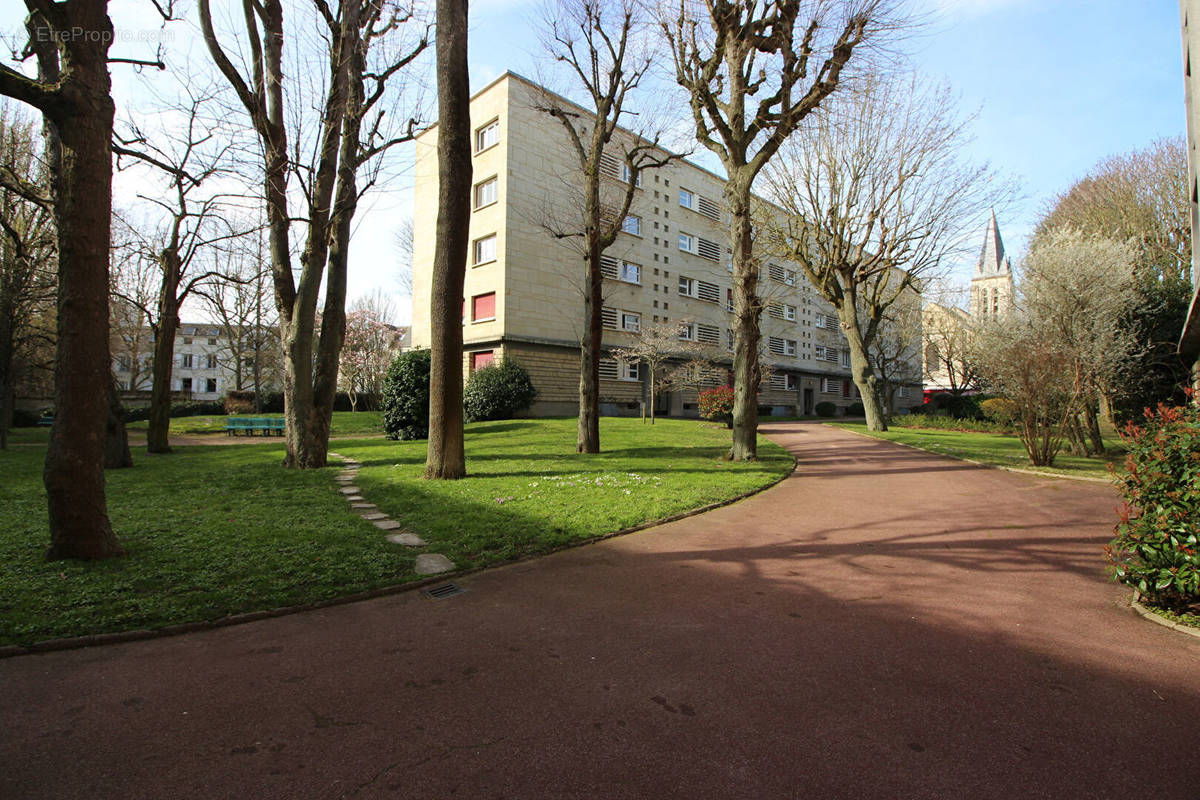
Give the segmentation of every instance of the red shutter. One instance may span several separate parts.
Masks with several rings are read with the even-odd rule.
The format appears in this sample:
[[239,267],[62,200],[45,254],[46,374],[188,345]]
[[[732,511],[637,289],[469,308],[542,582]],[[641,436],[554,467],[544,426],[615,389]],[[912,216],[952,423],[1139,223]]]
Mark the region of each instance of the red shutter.
[[851,391],[851,381],[847,379],[843,381],[843,387],[842,396],[849,399]]
[[496,297],[494,292],[472,297],[472,320],[476,321],[484,319],[490,319],[495,317],[495,303]]
[[494,351],[480,351],[471,354],[471,359],[470,368],[472,372],[483,367],[490,365],[494,362]]

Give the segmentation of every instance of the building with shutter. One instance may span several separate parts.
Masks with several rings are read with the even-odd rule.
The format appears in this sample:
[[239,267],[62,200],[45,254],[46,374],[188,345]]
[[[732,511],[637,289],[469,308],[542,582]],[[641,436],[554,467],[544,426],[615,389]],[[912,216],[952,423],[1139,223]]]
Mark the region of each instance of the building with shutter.
[[[463,303],[464,369],[467,373],[499,358],[515,358],[528,369],[539,392],[533,415],[576,415],[578,405],[579,344],[584,330],[583,307],[584,259],[574,237],[561,235],[579,218],[581,174],[562,124],[539,107],[573,104],[514,74],[506,73],[471,98],[474,149],[471,236]],[[658,413],[695,417],[698,387],[729,383],[732,346],[732,282],[727,213],[722,204],[724,179],[685,160],[674,160],[663,168],[643,171],[621,233],[602,258],[604,350],[629,346],[638,332],[652,325],[677,325],[679,341],[705,349],[718,368],[693,385],[660,395]],[[844,409],[858,399],[849,371],[849,356],[833,309],[808,284],[797,265],[767,258],[762,265],[762,361],[770,369],[761,386],[760,405],[773,414],[811,413],[818,402],[829,401]],[[430,340],[429,307],[437,199],[437,127],[416,140],[415,189],[413,346],[428,347]],[[600,362],[602,414],[638,414],[649,393],[641,365],[606,357]],[[601,165],[612,198],[628,187],[629,176],[619,156]],[[904,388],[897,405],[919,404],[920,386]],[[632,142],[633,134],[619,130],[608,152],[619,155],[621,141]]]

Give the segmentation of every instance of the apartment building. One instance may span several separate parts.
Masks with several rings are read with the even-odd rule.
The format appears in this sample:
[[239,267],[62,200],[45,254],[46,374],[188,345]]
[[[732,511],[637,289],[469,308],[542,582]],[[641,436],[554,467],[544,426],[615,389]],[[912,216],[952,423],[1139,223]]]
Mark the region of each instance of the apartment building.
[[[475,94],[471,102],[474,143],[471,243],[464,292],[464,370],[469,372],[500,357],[517,359],[528,369],[539,392],[534,415],[577,414],[579,346],[583,331],[583,256],[571,237],[556,236],[577,212],[580,173],[560,122],[539,109],[551,102],[570,107],[571,103],[510,72]],[[679,338],[705,346],[720,369],[712,384],[725,383],[732,352],[732,270],[722,178],[685,160],[676,160],[661,168],[643,172],[621,234],[604,255],[603,348],[629,347],[637,331],[654,324],[679,324]],[[811,413],[818,402],[829,401],[845,409],[858,397],[849,375],[849,357],[834,310],[808,284],[798,266],[780,258],[764,260],[760,291],[767,306],[762,318],[763,364],[770,369],[760,391],[760,404],[774,414]],[[431,210],[414,225],[414,347],[430,344],[429,300],[434,247],[437,184],[436,127],[417,138],[414,208]],[[600,362],[602,414],[637,414],[649,393],[640,365],[606,357]],[[659,413],[696,416],[696,388],[668,391],[660,400]],[[624,189],[629,177],[616,157],[602,166],[611,189]],[[919,386],[904,389],[900,396],[919,403]]]

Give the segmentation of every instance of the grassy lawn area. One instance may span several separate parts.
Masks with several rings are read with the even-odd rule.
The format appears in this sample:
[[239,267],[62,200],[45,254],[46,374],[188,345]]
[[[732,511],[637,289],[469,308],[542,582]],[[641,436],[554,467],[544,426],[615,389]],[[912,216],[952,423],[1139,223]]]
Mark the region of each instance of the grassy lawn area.
[[[334,412],[331,425],[331,435],[335,437],[365,434],[383,434],[382,419],[382,412],[374,411],[361,411],[359,412]],[[180,417],[171,419],[170,430],[171,434],[194,436],[192,435],[224,434],[227,415]],[[146,421],[128,423],[127,429],[144,433],[149,425]],[[282,414],[266,414],[256,415],[251,413],[235,415],[242,417],[251,416],[282,417]]]
[[[415,552],[387,542],[381,530],[351,514],[333,479],[337,466],[306,472],[283,470],[279,440],[233,447],[184,447],[165,457],[135,452],[135,468],[107,473],[110,516],[128,557],[98,564],[44,561],[46,507],[41,482],[43,447],[22,447],[0,452],[0,605],[0,644],[28,643],[51,638],[161,626],[332,598],[366,589],[415,580]],[[426,443],[344,439],[332,448],[363,463],[359,483],[370,499],[463,568],[487,565],[551,549],[737,495],[772,482],[790,470],[793,460],[775,444],[760,439],[758,463],[732,465],[717,458],[728,446],[729,431],[690,421],[662,420],[653,427],[631,419],[602,419],[603,455],[574,455],[574,419],[482,423],[468,426],[467,453],[471,478],[453,483],[420,480]]]
[[1053,467],[1032,467],[1019,438],[1014,434],[981,433],[934,429],[910,428],[893,428],[885,432],[868,432],[864,422],[840,422],[831,424],[837,427],[912,446],[934,453],[968,459],[990,465],[1025,469],[1052,474],[1107,479],[1111,478],[1109,463],[1115,464],[1119,469],[1123,464],[1124,452],[1119,441],[1105,440],[1110,453],[1104,458],[1082,458],[1062,452],[1057,456]]

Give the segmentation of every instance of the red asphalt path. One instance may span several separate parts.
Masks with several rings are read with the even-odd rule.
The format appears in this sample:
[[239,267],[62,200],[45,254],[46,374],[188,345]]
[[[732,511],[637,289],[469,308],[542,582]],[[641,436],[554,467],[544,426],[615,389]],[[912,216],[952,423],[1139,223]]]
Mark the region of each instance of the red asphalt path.
[[1118,495],[1107,486],[988,470],[814,425],[792,423],[764,428],[799,458],[797,473],[761,496],[690,519],[456,580],[467,592],[437,601],[414,592],[198,634],[0,660],[0,798],[589,798],[1131,798],[1200,799],[1200,641],[1142,620],[1129,611],[1125,591],[1106,580],[1101,549],[1109,538]]

